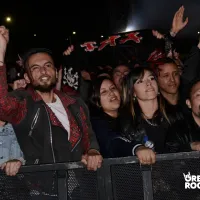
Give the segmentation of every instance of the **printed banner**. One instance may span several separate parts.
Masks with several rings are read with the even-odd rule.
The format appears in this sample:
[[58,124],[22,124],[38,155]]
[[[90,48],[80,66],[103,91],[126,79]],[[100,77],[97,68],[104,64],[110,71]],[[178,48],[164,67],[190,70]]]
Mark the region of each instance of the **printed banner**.
[[136,59],[139,60],[146,60],[153,51],[157,48],[164,48],[164,40],[159,40],[154,37],[151,30],[142,30],[138,31],[117,34],[95,40],[85,41],[75,45],[75,50],[77,66],[81,66],[82,69],[86,67],[90,69],[97,66],[102,66],[109,65],[113,66],[119,63],[126,63]]

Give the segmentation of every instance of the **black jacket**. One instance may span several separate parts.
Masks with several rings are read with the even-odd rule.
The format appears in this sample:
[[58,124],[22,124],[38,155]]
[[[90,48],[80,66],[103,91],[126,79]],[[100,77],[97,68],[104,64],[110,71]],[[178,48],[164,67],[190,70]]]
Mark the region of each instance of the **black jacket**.
[[105,158],[121,157],[132,156],[133,156],[133,149],[136,144],[132,142],[125,137],[122,136],[121,131],[122,130],[120,126],[121,125],[120,120],[120,116],[116,118],[114,118],[101,111],[95,113],[94,111],[94,107],[93,110],[91,118],[91,122],[92,126],[97,138],[100,148],[101,155]]
[[[133,120],[132,116],[126,112],[126,117],[125,115],[122,119],[123,126],[123,130],[122,132],[127,139],[138,142],[136,143],[144,145],[145,141],[144,142],[144,138],[146,135],[153,139],[155,144],[155,150],[157,147],[157,153],[174,153],[178,152],[191,151],[190,142],[190,132],[188,128],[187,124],[184,118],[181,118],[174,120],[170,123],[160,114],[156,115],[154,118],[152,123],[157,125],[153,127],[151,125],[147,124],[145,120],[141,116],[141,114],[137,113],[136,115],[137,117]],[[156,131],[154,136],[152,132]],[[157,136],[161,137],[158,140]],[[169,115],[169,119],[171,118]],[[156,136],[156,134],[160,134],[158,135]]]
[[195,121],[191,113],[190,114],[186,116],[186,118],[191,134],[191,141],[194,142],[200,141],[200,128],[196,122]]
[[[46,105],[43,100],[34,101],[32,97],[28,91],[15,91],[9,94],[21,102],[24,98],[26,100],[27,110],[26,116],[23,118],[19,124],[13,124],[13,127],[17,136],[18,141],[23,152],[27,164],[50,163],[60,162],[77,161],[81,160],[81,156],[85,153],[90,149],[99,149],[96,139],[91,127],[87,108],[81,99],[76,98],[76,103],[69,105],[68,108],[69,112],[71,113],[80,129],[80,133],[76,133],[76,143],[72,146],[68,139],[68,134],[66,130],[62,127],[53,125]],[[80,108],[81,106],[84,110],[86,118],[84,122],[80,114]],[[88,129],[88,138],[85,138],[84,133],[84,129],[86,125]],[[70,135],[74,134],[72,128],[71,130]],[[89,146],[85,144],[88,142]]]

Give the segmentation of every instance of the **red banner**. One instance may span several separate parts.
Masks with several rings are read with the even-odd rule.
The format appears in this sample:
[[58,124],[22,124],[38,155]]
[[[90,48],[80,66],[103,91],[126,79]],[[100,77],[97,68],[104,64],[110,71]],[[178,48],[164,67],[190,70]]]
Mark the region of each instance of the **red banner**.
[[103,50],[106,46],[116,46],[118,42],[120,44],[124,44],[128,41],[132,41],[136,43],[140,43],[143,38],[139,35],[141,33],[137,32],[131,32],[124,35],[121,34],[115,35],[108,37],[109,38],[105,40],[100,42],[99,46],[96,41],[92,41],[86,42],[80,45],[82,47],[83,47],[86,52],[92,52],[97,49],[99,51]]

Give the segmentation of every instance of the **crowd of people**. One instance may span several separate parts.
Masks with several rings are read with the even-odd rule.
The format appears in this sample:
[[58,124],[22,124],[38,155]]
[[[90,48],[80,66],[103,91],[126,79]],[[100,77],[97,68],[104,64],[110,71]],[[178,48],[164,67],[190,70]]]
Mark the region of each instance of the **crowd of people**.
[[[41,48],[35,48],[27,51],[18,63],[23,70],[23,78],[7,80],[11,73],[8,69],[9,65],[5,61],[6,50],[9,40],[9,32],[4,25],[0,27],[0,127],[0,169],[5,170],[6,174],[12,176],[16,175],[22,165],[29,165],[64,162],[81,161],[86,165],[88,170],[96,170],[101,167],[103,158],[110,158],[132,156],[137,156],[141,164],[148,165],[156,163],[156,154],[196,151],[200,151],[200,67],[200,43],[193,47],[188,58],[183,62],[179,59],[179,55],[173,48],[173,41],[178,33],[187,25],[189,19],[183,20],[184,10],[183,5],[174,16],[171,30],[166,34],[162,34],[157,31],[151,31],[156,38],[165,40],[165,52],[154,51],[147,61],[132,65],[124,63],[111,68],[107,66],[101,69],[94,77],[86,71],[81,72],[80,86],[73,87],[64,80],[63,76],[67,63],[57,70],[52,53],[49,49]],[[65,58],[69,58],[75,50],[71,45],[64,53]]]

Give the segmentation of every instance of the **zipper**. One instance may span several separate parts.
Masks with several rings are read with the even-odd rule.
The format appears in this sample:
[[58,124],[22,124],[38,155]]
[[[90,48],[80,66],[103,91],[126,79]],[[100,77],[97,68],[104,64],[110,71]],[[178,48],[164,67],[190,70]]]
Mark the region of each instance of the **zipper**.
[[[32,136],[33,130],[38,120],[40,112],[40,108],[38,108],[33,120],[31,124],[31,128],[28,135],[29,136],[33,138]],[[34,165],[39,163],[39,159],[37,159],[34,161]]]
[[[49,125],[50,139],[51,148],[54,165],[56,163],[54,150],[53,147],[52,131],[52,129],[50,119],[49,114],[46,107],[44,106],[46,105],[43,105],[45,109],[47,116]],[[54,181],[58,178],[57,175],[56,171],[54,171],[53,176],[53,178],[55,175],[56,179],[54,178],[53,181],[52,186],[52,190],[56,189],[55,188],[55,182]]]
[[50,119],[47,109],[45,106],[46,105],[43,105],[47,114],[49,126],[50,137],[51,151],[52,149],[53,162],[56,163],[55,158],[55,154],[53,148],[52,134],[52,131]]
[[38,108],[33,120],[31,124],[31,130],[30,130],[28,135],[31,136],[32,136],[32,133],[35,126],[39,117],[40,109],[41,108]]
[[[80,113],[77,113],[76,115],[78,120],[77,119],[77,124],[79,125],[80,124],[80,128],[81,136],[76,144],[72,149],[71,152],[75,151],[74,150],[80,142],[82,138],[83,134],[83,129],[80,116]],[[78,122],[79,121],[81,123],[78,123]]]
[[34,163],[34,165],[39,163],[39,159],[36,159]]

